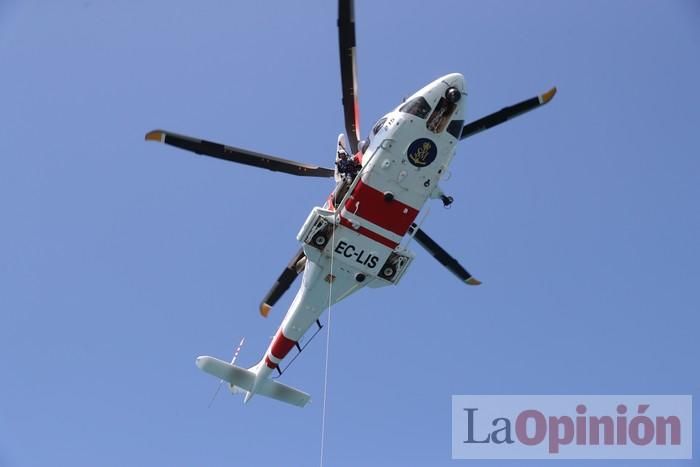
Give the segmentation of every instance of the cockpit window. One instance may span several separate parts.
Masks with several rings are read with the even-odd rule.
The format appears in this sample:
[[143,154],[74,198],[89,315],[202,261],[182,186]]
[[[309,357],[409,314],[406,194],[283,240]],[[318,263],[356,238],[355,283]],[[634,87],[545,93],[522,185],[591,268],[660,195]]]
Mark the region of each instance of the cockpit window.
[[449,122],[452,115],[456,109],[456,104],[447,100],[445,97],[441,97],[436,108],[432,113],[426,123],[427,130],[439,134],[445,130]]
[[376,135],[380,130],[386,121],[388,117],[384,117],[377,121],[372,130],[372,136]]
[[462,130],[464,125],[464,120],[452,120],[448,126],[447,128],[447,132],[449,133],[457,139],[460,139]]
[[431,110],[430,106],[424,97],[418,96],[408,101],[399,108],[399,111],[402,112],[411,114],[423,119],[427,117]]

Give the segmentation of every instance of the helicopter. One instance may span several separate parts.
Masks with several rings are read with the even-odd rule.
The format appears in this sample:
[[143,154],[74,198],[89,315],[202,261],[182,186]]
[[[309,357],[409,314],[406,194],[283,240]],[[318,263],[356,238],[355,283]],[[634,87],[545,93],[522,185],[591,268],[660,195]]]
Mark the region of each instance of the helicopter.
[[338,137],[334,169],[316,166],[162,130],[152,130],[145,135],[146,140],[159,142],[202,155],[297,176],[331,178],[335,179],[335,187],[322,206],[313,207],[295,238],[302,244],[260,304],[259,313],[265,317],[301,274],[301,286],[267,349],[258,363],[249,368],[235,366],[235,358],[230,363],[210,356],[199,356],[195,362],[200,369],[228,383],[231,393],[244,393],[246,403],[256,394],[301,407],[309,402],[311,395],[275,380],[284,372],[280,365],[294,347],[298,356],[308,343],[301,345],[302,339],[311,328],[316,327],[311,339],[321,330],[320,317],[325,309],[365,287],[376,288],[398,284],[414,260],[414,255],[407,245],[413,240],[467,285],[477,285],[481,283],[422,229],[418,217],[428,200],[438,199],[447,207],[454,199],[442,191],[438,183],[448,171],[458,142],[546,104],[554,97],[557,87],[466,124],[464,119],[467,90],[463,74],[453,73],[439,77],[411,95],[375,123],[366,139],[361,139],[359,117],[354,0],[338,0],[338,30],[341,80],[345,133]]

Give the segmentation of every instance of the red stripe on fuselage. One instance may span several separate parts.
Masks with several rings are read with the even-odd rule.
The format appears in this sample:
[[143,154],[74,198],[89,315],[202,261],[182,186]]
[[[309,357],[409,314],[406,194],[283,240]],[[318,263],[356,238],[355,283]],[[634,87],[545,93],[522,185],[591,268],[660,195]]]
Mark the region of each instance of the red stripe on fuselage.
[[345,203],[345,209],[350,212],[379,226],[400,236],[404,236],[420,211],[395,199],[391,201],[386,201],[382,192],[366,184],[359,180],[352,194]]
[[284,358],[291,349],[296,343],[296,342],[292,340],[285,337],[281,329],[280,329],[275,337],[271,347],[271,354],[276,358],[280,360]]
[[277,368],[277,364],[271,361],[268,355],[265,358],[265,362],[268,367],[268,368],[273,369]]
[[372,231],[367,228],[361,226],[357,229],[355,229],[350,221],[340,216],[340,224],[354,231],[358,232],[359,234],[371,239],[392,249],[395,249],[399,244],[378,234]]

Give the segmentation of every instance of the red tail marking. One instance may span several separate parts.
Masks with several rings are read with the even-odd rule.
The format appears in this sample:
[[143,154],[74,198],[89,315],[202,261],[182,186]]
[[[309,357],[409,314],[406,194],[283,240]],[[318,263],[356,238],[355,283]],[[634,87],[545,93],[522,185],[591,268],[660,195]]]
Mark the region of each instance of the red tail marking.
[[296,342],[292,340],[285,337],[281,329],[277,333],[274,339],[273,343],[271,347],[271,353],[274,357],[279,359],[283,359],[291,349],[296,343]]

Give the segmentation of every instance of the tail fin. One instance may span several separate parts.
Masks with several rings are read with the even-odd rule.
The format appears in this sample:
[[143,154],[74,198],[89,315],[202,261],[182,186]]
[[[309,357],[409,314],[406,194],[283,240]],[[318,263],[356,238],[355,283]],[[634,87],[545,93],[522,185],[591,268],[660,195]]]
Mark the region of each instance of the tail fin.
[[304,407],[310,401],[310,395],[291,387],[275,381],[268,379],[261,381],[256,385],[256,377],[255,366],[251,369],[247,369],[239,367],[209,356],[199,356],[196,361],[197,366],[204,371],[226,381],[230,384],[241,388],[249,392],[248,399],[253,394],[258,394],[300,407]]

